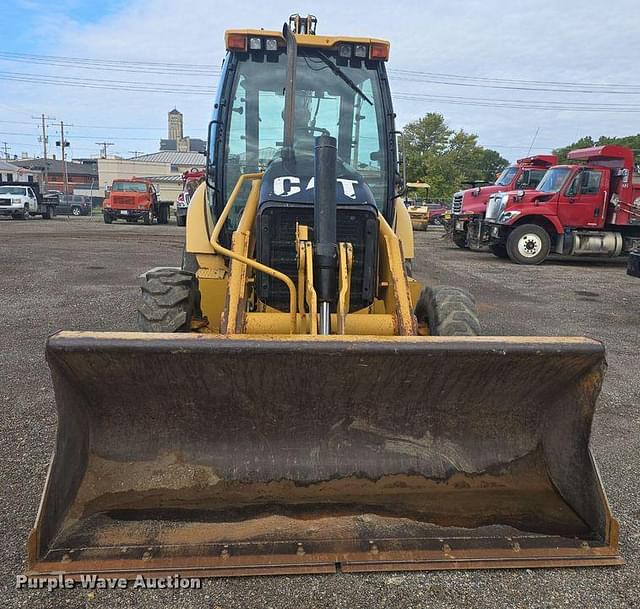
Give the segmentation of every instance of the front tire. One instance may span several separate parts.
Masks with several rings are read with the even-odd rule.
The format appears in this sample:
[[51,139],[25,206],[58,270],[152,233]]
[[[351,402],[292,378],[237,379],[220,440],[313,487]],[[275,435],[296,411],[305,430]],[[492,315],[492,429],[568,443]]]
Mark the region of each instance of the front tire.
[[151,211],[147,212],[149,213],[144,214],[143,219],[143,223],[146,225],[151,225],[153,222],[153,216]]
[[509,257],[505,244],[492,244],[488,246],[490,250],[496,257],[503,259],[508,259]]
[[452,240],[454,244],[458,247],[462,249],[466,249],[467,247],[467,242],[466,233],[457,233],[459,234],[453,233],[452,236]]
[[113,219],[109,214],[103,213],[103,219],[105,224],[112,224],[113,220]]
[[71,211],[72,215],[78,217],[81,215],[81,211],[80,207],[74,206]]
[[506,245],[506,250],[510,259],[518,264],[535,265],[542,263],[549,255],[551,248],[551,239],[548,233],[543,227],[533,224],[525,224],[512,230],[508,237]]
[[478,336],[482,332],[473,296],[465,290],[459,288],[442,286],[443,287],[427,287],[423,289],[415,309],[415,314],[419,325],[427,325],[430,334],[437,336]]
[[141,293],[138,305],[138,329],[144,332],[189,332],[191,328],[191,322],[194,317],[201,316],[200,307],[200,296],[196,277],[194,273],[176,268],[154,268],[140,276]]

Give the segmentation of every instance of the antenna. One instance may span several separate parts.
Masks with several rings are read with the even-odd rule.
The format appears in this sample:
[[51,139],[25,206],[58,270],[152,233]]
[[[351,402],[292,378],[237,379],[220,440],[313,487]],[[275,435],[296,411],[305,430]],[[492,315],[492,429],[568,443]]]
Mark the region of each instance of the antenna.
[[540,131],[540,127],[538,126],[532,140],[530,145],[526,156],[529,156],[536,140],[539,132]]

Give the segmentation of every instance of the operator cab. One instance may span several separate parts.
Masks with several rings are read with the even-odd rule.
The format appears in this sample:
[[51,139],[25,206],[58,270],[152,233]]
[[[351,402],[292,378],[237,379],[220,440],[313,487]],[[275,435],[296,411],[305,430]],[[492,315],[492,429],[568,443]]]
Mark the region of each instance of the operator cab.
[[[325,134],[335,138],[337,147],[336,198],[338,209],[338,240],[351,243],[354,249],[351,300],[352,310],[372,304],[377,282],[374,262],[377,258],[378,212],[392,224],[397,173],[395,132],[391,99],[384,63],[388,56],[388,42],[370,39],[315,37],[315,19],[293,16],[283,33],[260,30],[230,31],[226,33],[227,53],[209,135],[208,194],[214,220],[218,217],[242,174],[263,172],[257,220],[257,258],[261,262],[282,271],[296,281],[295,224],[313,225],[315,137]],[[269,306],[284,309],[288,306],[287,290],[283,283],[258,273],[256,289],[260,300]],[[240,219],[249,191],[248,184],[238,197],[220,237],[228,245]]]

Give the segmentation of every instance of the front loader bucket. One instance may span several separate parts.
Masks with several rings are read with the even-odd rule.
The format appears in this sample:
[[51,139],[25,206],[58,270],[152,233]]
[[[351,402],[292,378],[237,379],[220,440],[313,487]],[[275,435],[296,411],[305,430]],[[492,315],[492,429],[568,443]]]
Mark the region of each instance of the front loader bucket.
[[206,335],[62,332],[48,339],[47,356],[54,383],[59,419],[57,444],[29,548],[31,574],[135,574],[232,575],[381,570],[602,565],[619,564],[617,529],[588,447],[592,418],[605,367],[603,345],[589,339],[482,337],[225,337]]

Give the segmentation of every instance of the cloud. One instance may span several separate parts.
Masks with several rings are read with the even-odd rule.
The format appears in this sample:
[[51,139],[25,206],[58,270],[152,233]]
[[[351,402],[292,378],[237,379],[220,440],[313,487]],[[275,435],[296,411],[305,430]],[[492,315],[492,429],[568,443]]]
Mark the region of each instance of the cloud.
[[[633,20],[623,16],[634,11],[634,0],[619,0],[614,11],[603,11],[601,2],[586,0],[579,7],[555,0],[522,2],[439,0],[402,2],[402,6],[355,0],[349,3],[327,0],[321,4],[302,1],[296,7],[301,13],[317,11],[319,33],[365,35],[389,39],[392,44],[389,70],[401,69],[482,77],[565,82],[626,83],[635,70],[635,28]],[[53,10],[49,1],[35,22],[33,46],[23,51],[56,55],[219,66],[224,55],[223,31],[232,27],[261,27],[279,30],[290,12],[291,2],[234,2],[227,0],[193,4],[186,8],[172,0],[132,0],[128,2],[108,2],[98,13],[92,1],[64,0]],[[196,81],[177,70],[172,74],[160,75],[3,64],[0,69],[62,74],[72,77],[136,81],[149,83],[168,82],[184,86],[184,93],[172,95],[131,92],[16,84],[2,85],[0,103],[24,106],[25,114],[43,110],[78,125],[157,126],[158,130],[125,131],[70,129],[70,134],[104,136],[117,143],[115,149],[125,154],[130,150],[154,150],[166,124],[166,112],[176,105],[185,114],[185,132],[196,137],[204,137],[213,99],[189,94],[189,85]],[[480,143],[496,148],[511,160],[526,153],[537,127],[541,128],[533,151],[543,152],[570,142],[583,135],[622,135],[637,132],[638,114],[528,110],[457,105],[440,100],[418,101],[396,100],[399,125],[431,111],[443,112],[451,126],[480,134]],[[465,97],[549,102],[640,103],[640,95],[533,92],[392,80],[393,92]],[[210,78],[197,77],[197,84],[215,86],[217,77],[213,72]],[[82,142],[82,150],[97,149],[89,138]],[[34,0],[20,0],[25,8],[42,5]]]

